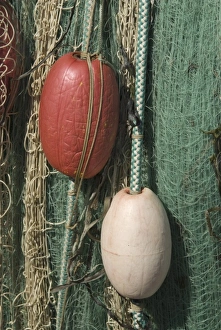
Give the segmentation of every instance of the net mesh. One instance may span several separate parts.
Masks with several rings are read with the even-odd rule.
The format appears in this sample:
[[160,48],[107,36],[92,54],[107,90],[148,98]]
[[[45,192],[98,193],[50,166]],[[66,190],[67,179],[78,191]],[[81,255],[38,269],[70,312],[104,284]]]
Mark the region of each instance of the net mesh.
[[[2,0],[0,3],[0,11],[1,47],[0,45],[1,69],[1,91],[0,130],[0,294],[0,329],[23,328],[23,322],[20,317],[22,309],[20,305],[23,300],[21,296],[24,286],[23,276],[22,272],[24,263],[23,255],[21,249],[21,242],[22,232],[21,228],[22,216],[22,208],[21,197],[23,186],[23,165],[24,155],[23,142],[25,127],[25,120],[23,111],[23,118],[19,115],[21,110],[23,110],[25,96],[19,97],[21,91],[25,89],[25,82],[21,82],[19,91],[17,88],[17,82],[12,80],[21,72],[24,49],[24,44],[18,41],[23,38],[13,13],[18,13],[17,8],[15,10]],[[14,102],[14,108],[11,107],[12,98]],[[31,64],[28,58],[26,64]],[[27,38],[31,30],[31,29],[27,32]],[[17,68],[15,64],[19,64]],[[4,94],[7,90],[7,95]]]
[[[156,170],[154,174],[158,193],[169,213],[172,231],[173,250],[171,268],[167,279],[159,292],[149,300],[148,304],[153,314],[159,329],[218,329],[220,325],[220,306],[221,302],[219,293],[220,283],[220,241],[210,236],[205,216],[205,211],[213,206],[220,205],[220,197],[218,193],[216,178],[210,162],[210,157],[214,152],[212,138],[203,132],[218,127],[220,122],[220,2],[200,1],[160,1],[156,3],[153,38],[153,98],[154,166]],[[220,232],[220,212],[214,212],[211,216],[214,231]]]
[[[214,153],[215,135],[204,133],[220,126],[220,64],[221,4],[220,0],[171,1],[152,1],[150,37],[146,87],[147,96],[145,112],[143,153],[141,178],[143,186],[149,186],[159,195],[167,210],[171,226],[173,247],[171,268],[163,285],[155,295],[142,302],[141,307],[150,318],[149,330],[217,329],[221,328],[220,271],[221,242],[220,237],[220,198],[216,176],[213,166],[220,158],[210,158]],[[46,162],[41,150],[38,132],[38,112],[40,95],[44,80],[51,65],[56,58],[68,51],[79,49],[85,41],[85,9],[90,1],[57,0],[49,1],[12,0],[12,4],[19,19],[21,31],[21,52],[24,58],[24,72],[40,62],[60,39],[70,24],[70,29],[54,54],[28,76],[21,80],[13,109],[6,117],[5,125],[0,127],[0,153],[1,161],[0,184],[0,281],[1,289],[0,312],[0,327],[7,330],[34,329],[55,329],[60,323],[60,329],[110,330],[115,329],[131,328],[131,312],[134,308],[130,301],[119,296],[104,276],[92,283],[89,289],[80,283],[67,289],[62,309],[62,322],[58,321],[58,294],[50,291],[60,283],[60,275],[64,265],[61,253],[66,229],[65,224],[69,215],[68,202],[72,184],[68,178],[52,169]],[[131,128],[128,122],[129,107],[134,94],[134,70],[136,50],[137,1],[111,1],[105,3],[102,43],[102,53],[118,72],[121,95],[121,110],[118,137],[110,160],[102,173],[92,179],[83,181],[73,222],[78,221],[77,230],[70,230],[70,244],[67,262],[76,251],[77,236],[82,238],[82,254],[68,264],[73,277],[80,277],[94,269],[102,269],[99,239],[101,223],[113,195],[121,188],[129,185],[131,142],[130,136]],[[100,2],[96,1],[91,28],[90,51],[96,51],[100,46]],[[94,221],[95,225],[88,231],[86,227]],[[115,321],[116,315],[121,325]],[[72,8],[74,12],[70,23]]]

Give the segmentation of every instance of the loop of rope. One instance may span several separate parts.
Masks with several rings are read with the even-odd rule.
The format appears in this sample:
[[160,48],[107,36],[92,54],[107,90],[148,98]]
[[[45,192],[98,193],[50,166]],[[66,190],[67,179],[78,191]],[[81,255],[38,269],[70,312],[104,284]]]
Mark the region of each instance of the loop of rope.
[[100,96],[99,105],[96,123],[95,130],[93,134],[93,139],[86,159],[86,154],[88,146],[90,136],[92,120],[94,100],[94,77],[92,65],[90,56],[91,55],[87,54],[87,62],[89,71],[90,87],[89,97],[88,114],[86,125],[86,129],[82,151],[81,156],[76,174],[76,184],[79,180],[79,179],[84,177],[84,174],[87,168],[88,163],[95,143],[98,131],[98,127],[100,122],[101,114],[103,99],[103,68],[102,63],[103,62],[99,61],[100,71]]
[[[90,134],[91,127],[92,121],[93,106],[94,92],[94,82],[93,71],[89,54],[88,53],[87,58],[86,57],[89,73],[89,78],[90,82],[89,84],[90,88],[89,95],[88,114],[86,125],[86,129],[85,134],[82,151],[78,167],[76,174],[76,184],[79,180],[79,178],[83,177],[84,172],[83,174],[82,170],[86,155]],[[86,170],[84,167],[84,171]]]
[[[12,199],[11,192],[8,186],[4,181],[0,180],[0,186],[2,191],[3,191],[3,187],[4,187],[6,191],[7,192],[3,194],[7,194],[7,200],[8,204],[3,211],[1,209],[0,212],[3,212],[1,213],[0,214],[0,219],[2,219],[6,214],[9,210],[12,202]],[[6,198],[3,199],[6,200]],[[1,202],[3,202],[2,200]]]
[[[99,61],[100,71],[100,83],[101,81],[100,88],[100,96],[98,112],[96,123],[95,132],[94,130],[93,138],[90,149],[88,155],[87,159],[86,159],[83,171],[84,174],[87,167],[95,143],[98,131],[98,127],[100,122],[102,108],[103,100],[103,83],[104,85],[103,76],[103,68],[102,63],[103,62]],[[93,99],[91,100],[90,98],[90,102],[92,102],[92,109],[90,109],[93,113]],[[92,85],[94,89],[94,86],[93,82],[92,80]]]
[[145,103],[146,74],[147,61],[148,41],[149,13],[150,5],[150,1],[142,0],[139,1],[138,26],[137,51],[136,62],[136,70],[135,91],[135,95],[137,111],[140,119],[140,125],[133,127],[132,142],[131,160],[130,187],[130,191],[137,193],[141,192],[141,175],[142,153],[143,131],[143,126]]

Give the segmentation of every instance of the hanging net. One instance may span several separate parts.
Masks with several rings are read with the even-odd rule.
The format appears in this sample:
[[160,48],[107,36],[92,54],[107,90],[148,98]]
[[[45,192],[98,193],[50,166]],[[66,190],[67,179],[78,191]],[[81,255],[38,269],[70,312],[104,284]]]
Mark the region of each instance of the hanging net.
[[211,225],[213,233],[220,234],[220,211],[212,210],[206,218],[207,211],[221,204],[217,181],[210,158],[214,152],[214,142],[213,135],[206,134],[205,131],[212,130],[220,126],[220,1],[193,1],[158,1],[154,9],[153,36],[152,71],[153,87],[151,97],[152,101],[154,146],[153,155],[153,167],[154,185],[170,216],[173,246],[172,262],[170,272],[161,290],[147,302],[158,329],[218,329],[220,325],[220,241],[209,230]]
[[[139,18],[138,1],[48,0],[11,0],[11,4],[19,23],[18,44],[13,44],[20,70],[15,77],[24,74],[12,94],[14,98],[12,107],[6,107],[7,85],[1,85],[0,135],[0,328],[4,330],[54,329],[59,330],[102,330],[143,329],[140,321],[135,325],[133,316],[143,312],[148,320],[144,329],[158,330],[174,330],[219,329],[221,325],[220,273],[221,239],[221,223],[219,159],[220,151],[220,68],[221,0],[151,1],[149,26],[146,32],[149,36],[145,85],[144,89],[146,97],[143,130],[141,176],[141,185],[150,187],[159,197],[165,206],[170,221],[172,236],[172,259],[169,273],[161,288],[151,297],[140,302],[132,301],[119,295],[102,272],[100,241],[101,224],[113,196],[122,188],[131,185],[130,175],[132,127],[137,124],[135,101],[136,66],[139,38],[138,28]],[[120,115],[117,139],[110,158],[104,169],[94,178],[82,181],[77,195],[75,182],[51,167],[47,162],[40,144],[38,121],[40,96],[44,82],[53,63],[66,52],[84,50],[92,53],[99,52],[113,67],[117,75],[120,94]],[[0,15],[7,15],[1,9]],[[0,1],[0,7],[6,1]]]

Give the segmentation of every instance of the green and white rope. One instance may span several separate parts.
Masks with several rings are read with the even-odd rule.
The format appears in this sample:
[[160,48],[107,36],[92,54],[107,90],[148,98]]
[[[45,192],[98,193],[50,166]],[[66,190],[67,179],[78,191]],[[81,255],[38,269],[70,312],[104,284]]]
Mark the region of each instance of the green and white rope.
[[87,53],[89,50],[90,37],[91,37],[93,21],[94,12],[96,1],[94,0],[88,0],[86,1],[85,2],[84,18],[83,27],[83,35],[82,48],[83,52]]
[[[150,0],[140,0],[138,3],[139,8],[138,11],[138,25],[137,44],[136,67],[135,92],[135,103],[138,114],[139,115],[140,123],[139,125],[134,127],[132,133],[131,167],[130,188],[130,194],[137,194],[141,192],[141,173],[142,155],[143,133],[144,112],[145,108],[146,77],[147,67],[148,41],[149,24]],[[134,329],[149,329],[149,320],[146,314],[143,312],[141,308],[135,308],[133,302],[131,311],[133,322],[132,324]]]
[[131,167],[130,184],[130,188],[131,194],[141,193],[141,170],[142,154],[143,132],[144,111],[145,107],[146,76],[148,46],[149,15],[150,7],[150,0],[139,0],[138,23],[137,47],[136,64],[136,69],[135,92],[135,102],[137,110],[140,120],[140,124],[133,128],[132,137]]
[[149,318],[147,314],[143,313],[142,308],[138,300],[133,300],[132,299],[131,304],[130,312],[132,316],[132,325],[134,330],[138,329],[139,330],[145,330],[150,329],[149,324],[150,326]]

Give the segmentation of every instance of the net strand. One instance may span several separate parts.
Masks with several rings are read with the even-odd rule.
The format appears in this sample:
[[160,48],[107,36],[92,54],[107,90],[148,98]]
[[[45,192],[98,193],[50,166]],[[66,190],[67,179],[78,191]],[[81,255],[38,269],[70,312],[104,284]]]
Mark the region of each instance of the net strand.
[[[51,318],[50,305],[53,299],[50,294],[51,283],[49,261],[49,254],[46,233],[46,179],[49,174],[45,157],[42,151],[39,137],[38,118],[40,95],[43,84],[49,70],[55,58],[51,56],[44,64],[36,69],[31,75],[29,80],[30,84],[29,90],[32,97],[32,104],[31,113],[27,128],[25,139],[25,149],[27,153],[25,195],[24,199],[25,213],[23,224],[23,242],[22,246],[25,259],[25,267],[24,271],[25,283],[25,288],[24,292],[27,315],[27,329],[37,329],[50,327],[51,323]],[[63,0],[54,0],[49,2],[44,0],[39,0],[36,4],[34,10],[34,19],[36,30],[34,37],[35,41],[36,57],[34,67],[55,45],[58,30]]]

